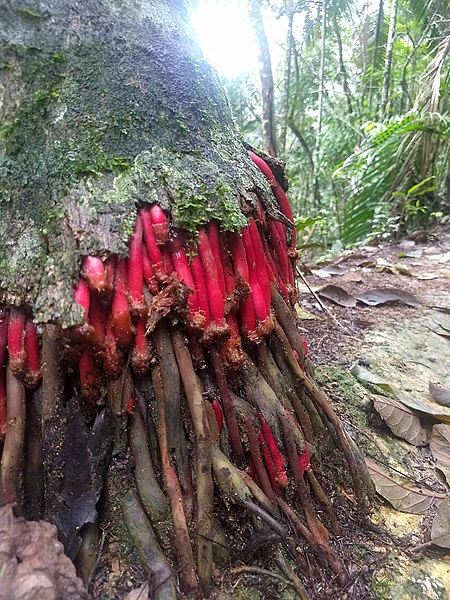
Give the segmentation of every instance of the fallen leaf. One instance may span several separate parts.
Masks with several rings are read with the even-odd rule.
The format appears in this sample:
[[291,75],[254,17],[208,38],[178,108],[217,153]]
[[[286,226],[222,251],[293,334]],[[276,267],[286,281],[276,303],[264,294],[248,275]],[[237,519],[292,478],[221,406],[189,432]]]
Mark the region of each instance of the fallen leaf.
[[418,249],[405,252],[400,252],[396,255],[400,258],[421,258],[423,255],[423,250],[422,248],[418,248]]
[[394,265],[392,266],[394,266],[396,271],[400,274],[408,276],[412,276],[413,275],[411,271],[409,269],[402,265],[398,264]]
[[373,400],[374,406],[378,413],[388,426],[394,435],[403,439],[416,446],[424,445],[426,441],[426,432],[421,425],[419,417],[400,402],[394,399],[383,396],[374,395]]
[[359,380],[364,383],[375,385],[388,392],[393,394],[397,400],[409,408],[425,414],[430,415],[444,422],[450,422],[450,408],[445,407],[425,398],[419,399],[410,397],[398,390],[387,381],[375,373],[370,371],[359,365],[355,364],[351,369],[351,373]]
[[429,391],[432,399],[440,405],[450,407],[450,388],[446,388],[439,384],[429,381]]
[[320,278],[325,278],[323,279],[330,278],[331,276],[331,274],[329,272],[322,269],[311,269],[311,273]]
[[430,255],[429,256],[430,259],[434,260],[440,264],[444,264],[450,262],[450,252],[445,252],[447,253]]
[[450,548],[450,497],[446,497],[439,505],[431,527],[431,537],[430,542],[438,546],[445,548]]
[[309,312],[304,309],[298,304],[296,304],[295,307],[296,314],[299,319],[306,320],[317,320],[318,317],[310,312]]
[[320,268],[316,270],[311,270],[312,273],[322,278],[327,278],[331,276],[340,276],[346,273],[344,269],[336,265],[327,265]]
[[371,306],[375,306],[389,302],[398,301],[413,307],[420,306],[420,301],[411,294],[403,290],[395,288],[375,288],[355,296],[357,300]]
[[364,458],[371,477],[376,489],[377,493],[387,500],[398,511],[414,514],[426,514],[436,500],[442,500],[447,495],[425,490],[421,490],[398,482],[393,479],[390,474],[369,458]]
[[439,274],[433,273],[424,273],[426,274],[418,275],[417,278],[419,280],[432,280],[437,279],[441,276]]
[[430,448],[437,467],[444,475],[448,483],[450,484],[450,425],[441,424],[437,424],[433,426],[429,442]]
[[363,382],[378,386],[386,391],[394,394],[395,391],[391,384],[384,379],[382,377],[371,371],[369,371],[359,364],[355,364],[351,369],[351,373],[358,379]]
[[354,296],[350,294],[344,289],[338,286],[332,285],[327,285],[319,290],[319,295],[332,301],[339,305],[346,307],[354,307],[356,304],[356,300]]

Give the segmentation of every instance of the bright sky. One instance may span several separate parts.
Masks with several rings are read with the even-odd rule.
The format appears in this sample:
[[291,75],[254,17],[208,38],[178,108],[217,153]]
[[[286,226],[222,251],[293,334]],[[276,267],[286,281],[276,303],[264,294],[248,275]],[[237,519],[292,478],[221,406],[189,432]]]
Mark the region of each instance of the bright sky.
[[257,51],[249,21],[246,3],[238,0],[198,0],[197,7],[193,16],[193,23],[201,46],[206,58],[219,72],[223,76],[227,78],[234,78],[257,69]]

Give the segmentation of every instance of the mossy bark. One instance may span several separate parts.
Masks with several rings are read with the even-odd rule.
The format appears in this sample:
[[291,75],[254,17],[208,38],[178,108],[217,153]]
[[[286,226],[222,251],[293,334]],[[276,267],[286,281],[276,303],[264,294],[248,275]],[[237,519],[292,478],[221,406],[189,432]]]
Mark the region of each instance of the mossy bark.
[[36,322],[56,321],[67,327],[80,321],[82,310],[72,301],[72,287],[83,254],[125,255],[138,204],[155,201],[171,211],[176,224],[194,233],[199,224],[217,218],[225,229],[237,229],[245,223],[245,211],[256,202],[256,191],[271,215],[281,218],[264,178],[251,163],[234,126],[220,81],[202,56],[190,30],[187,3],[179,0],[118,1],[85,0],[81,5],[65,0],[6,1],[0,9],[0,302],[32,305]]

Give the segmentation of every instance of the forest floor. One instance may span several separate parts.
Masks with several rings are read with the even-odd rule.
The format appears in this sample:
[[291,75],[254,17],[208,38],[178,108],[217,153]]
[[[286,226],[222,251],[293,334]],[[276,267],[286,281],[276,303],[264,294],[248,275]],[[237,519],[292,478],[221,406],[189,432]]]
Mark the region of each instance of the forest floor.
[[450,479],[450,398],[450,227],[396,242],[357,248],[344,253],[332,262],[319,265],[300,264],[299,313],[301,330],[308,342],[318,382],[329,395],[347,431],[363,452],[378,493],[377,501],[370,518],[374,529],[366,538],[359,536],[348,556],[350,569],[355,572],[355,584],[342,593],[342,598],[417,599],[437,600],[450,598],[450,502],[446,496]]

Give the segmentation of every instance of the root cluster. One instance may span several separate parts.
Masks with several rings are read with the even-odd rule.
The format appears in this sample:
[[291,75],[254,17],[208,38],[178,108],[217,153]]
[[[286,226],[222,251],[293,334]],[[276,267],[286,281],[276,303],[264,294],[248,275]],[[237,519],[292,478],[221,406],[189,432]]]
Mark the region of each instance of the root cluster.
[[[29,310],[5,307],[0,310],[0,435],[3,442],[0,479],[2,503],[22,505],[24,460],[26,397],[36,393],[43,377],[38,430],[43,445],[50,443],[46,424],[55,418],[59,407],[75,394],[85,420],[89,425],[104,406],[118,417],[127,415],[128,443],[134,462],[133,479],[121,500],[124,522],[151,577],[153,597],[176,598],[177,589],[196,597],[207,596],[213,585],[215,568],[234,558],[218,506],[247,515],[253,534],[247,549],[248,560],[266,544],[274,549],[274,562],[302,598],[308,597],[303,583],[311,576],[307,552],[313,552],[321,565],[344,585],[348,579],[347,569],[330,544],[330,535],[339,533],[338,521],[322,480],[323,462],[336,449],[350,472],[356,503],[364,503],[363,473],[339,421],[325,397],[315,383],[307,359],[307,344],[298,331],[294,310],[295,233],[282,222],[269,220],[260,201],[258,214],[249,215],[249,224],[239,232],[223,232],[215,220],[200,228],[195,239],[175,227],[157,204],[139,207],[127,257],[84,257],[73,298],[84,310],[84,323],[66,331],[47,325],[40,337]],[[293,221],[287,197],[266,163],[251,152],[252,159],[266,175],[286,221]],[[162,524],[170,523],[170,551],[160,534]],[[289,556],[300,568],[297,574],[285,558]]]

